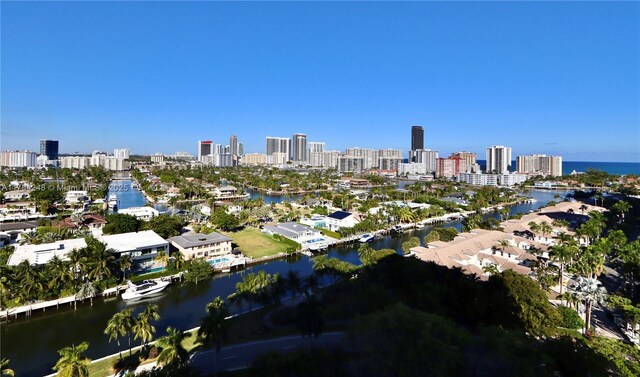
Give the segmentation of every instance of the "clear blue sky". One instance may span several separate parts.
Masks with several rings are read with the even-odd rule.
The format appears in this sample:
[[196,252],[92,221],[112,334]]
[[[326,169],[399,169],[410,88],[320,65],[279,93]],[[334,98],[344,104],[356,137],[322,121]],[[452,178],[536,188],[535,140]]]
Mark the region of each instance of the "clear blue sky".
[[350,146],[410,149],[410,125],[424,125],[426,146],[446,154],[458,150],[475,150],[483,159],[485,147],[496,143],[511,146],[514,154],[555,153],[564,155],[566,160],[607,161],[640,161],[640,4],[636,2],[600,3],[553,2],[405,3],[264,3],[34,2],[16,3],[1,1],[1,149],[38,149],[39,138],[59,139],[62,153],[129,147],[135,153],[188,151],[194,153],[199,138],[227,144],[230,133],[236,133],[248,152],[265,152],[265,136],[290,136],[295,132],[307,133],[309,141],[326,141],[328,149],[343,149]]

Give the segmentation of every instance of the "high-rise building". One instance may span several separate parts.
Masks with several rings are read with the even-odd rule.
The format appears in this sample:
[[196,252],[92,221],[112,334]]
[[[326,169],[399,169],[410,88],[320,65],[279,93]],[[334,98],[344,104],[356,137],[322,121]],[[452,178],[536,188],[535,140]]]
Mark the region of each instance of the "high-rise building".
[[211,140],[205,140],[203,141],[198,141],[198,161],[203,161],[203,157],[205,156],[209,156],[213,154],[212,147],[213,144]]
[[309,153],[316,152],[324,152],[326,146],[325,142],[309,142],[308,145],[308,151]]
[[28,150],[21,151],[15,150],[17,151],[6,151],[0,152],[0,166],[5,167],[13,167],[17,168],[22,167],[27,167],[27,168],[36,166],[36,153]]
[[437,158],[436,163],[436,176],[439,177],[453,178],[458,177],[459,173],[464,173],[466,170],[466,161],[459,157],[450,157],[448,158]]
[[425,149],[424,148],[424,130],[422,126],[412,126],[411,133],[411,150]]
[[130,156],[130,150],[125,148],[121,149],[114,149],[113,154],[114,157],[128,159]]
[[231,135],[230,138],[229,144],[230,150],[229,148],[229,153],[236,156],[240,155],[239,153],[239,149],[238,140],[236,135]]
[[410,161],[414,163],[425,163],[426,172],[436,172],[436,160],[438,157],[438,151],[433,151],[429,149],[420,149],[416,150],[410,151]]
[[477,154],[472,152],[468,152],[462,151],[463,152],[458,152],[452,153],[450,157],[457,157],[461,158],[466,161],[467,166],[471,166],[476,164],[477,162]]
[[354,148],[350,148],[346,149],[345,154],[346,156],[359,157],[363,157],[363,170],[365,170],[377,168],[379,162],[378,159],[378,151],[376,150],[356,147]]
[[401,150],[397,149],[380,149],[382,150],[378,150],[378,157],[392,157],[401,158],[402,160],[403,155]]
[[84,156],[70,156],[66,157],[62,157],[60,160],[60,165],[62,168],[79,169],[84,169],[91,165],[91,158]]
[[266,139],[266,154],[269,155],[276,153],[283,153],[287,155],[287,162],[291,155],[290,150],[291,152],[291,141],[289,138],[277,137],[272,137],[268,136]]
[[510,147],[500,146],[494,146],[486,148],[486,173],[508,174],[510,166],[512,165],[511,159],[512,155],[512,151]]
[[251,153],[243,155],[243,156],[241,160],[241,164],[244,165],[264,165],[266,162],[267,156],[266,154],[258,153]]
[[238,146],[238,154],[239,156],[243,156],[244,154],[244,145],[243,143],[239,143]]
[[49,160],[57,160],[59,152],[59,142],[56,140],[48,140],[42,139],[44,140],[40,140],[40,155],[46,155]]
[[338,171],[342,173],[345,172],[354,172],[359,173],[366,169],[364,166],[365,164],[365,158],[360,156],[344,155],[338,157],[337,162]]
[[292,140],[293,144],[292,153],[292,160],[298,162],[307,162],[307,138],[306,134],[295,133]]
[[535,155],[517,156],[517,172],[525,174],[535,174],[557,176],[562,176],[562,156],[549,156],[542,154],[533,154]]
[[379,157],[378,161],[378,169],[383,170],[392,170],[397,172],[400,164],[404,161],[402,157]]

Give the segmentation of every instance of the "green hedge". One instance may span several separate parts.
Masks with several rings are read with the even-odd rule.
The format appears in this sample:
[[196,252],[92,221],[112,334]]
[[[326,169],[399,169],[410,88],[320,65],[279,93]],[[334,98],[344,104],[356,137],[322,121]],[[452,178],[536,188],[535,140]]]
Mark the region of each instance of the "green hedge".
[[301,244],[282,236],[277,234],[273,234],[272,237],[277,240],[286,244],[290,246],[287,249],[287,253],[291,253],[301,249]]
[[316,229],[320,231],[325,235],[336,239],[340,239],[341,237],[341,235],[339,233],[335,232],[322,228],[318,227],[313,227]]

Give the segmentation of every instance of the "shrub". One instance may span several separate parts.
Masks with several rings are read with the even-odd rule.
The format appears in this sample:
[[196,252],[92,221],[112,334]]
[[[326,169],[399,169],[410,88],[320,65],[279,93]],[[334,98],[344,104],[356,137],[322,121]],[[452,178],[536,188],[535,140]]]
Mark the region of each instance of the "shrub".
[[578,313],[574,310],[566,306],[560,305],[557,309],[561,317],[561,321],[560,326],[565,328],[572,329],[578,329],[583,328],[584,322]]

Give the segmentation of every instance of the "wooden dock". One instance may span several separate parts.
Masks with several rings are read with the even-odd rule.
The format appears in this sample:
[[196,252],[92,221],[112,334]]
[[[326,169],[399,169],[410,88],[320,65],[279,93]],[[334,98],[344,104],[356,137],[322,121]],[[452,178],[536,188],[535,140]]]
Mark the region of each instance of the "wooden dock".
[[[42,310],[42,312],[46,312],[46,310],[52,308],[59,309],[60,305],[67,305],[75,307],[78,301],[84,302],[88,299],[92,301],[94,298],[88,298],[84,300],[78,300],[75,295],[73,295],[53,300],[36,302],[31,304],[12,308],[4,308],[0,309],[0,319],[7,319],[13,316],[16,319],[20,314],[30,318],[34,311]],[[120,292],[125,290],[129,287],[126,285],[120,285],[114,287],[108,288],[98,294],[94,297],[108,297],[113,295],[118,296]],[[182,273],[177,274],[161,278],[174,280],[181,278]]]

